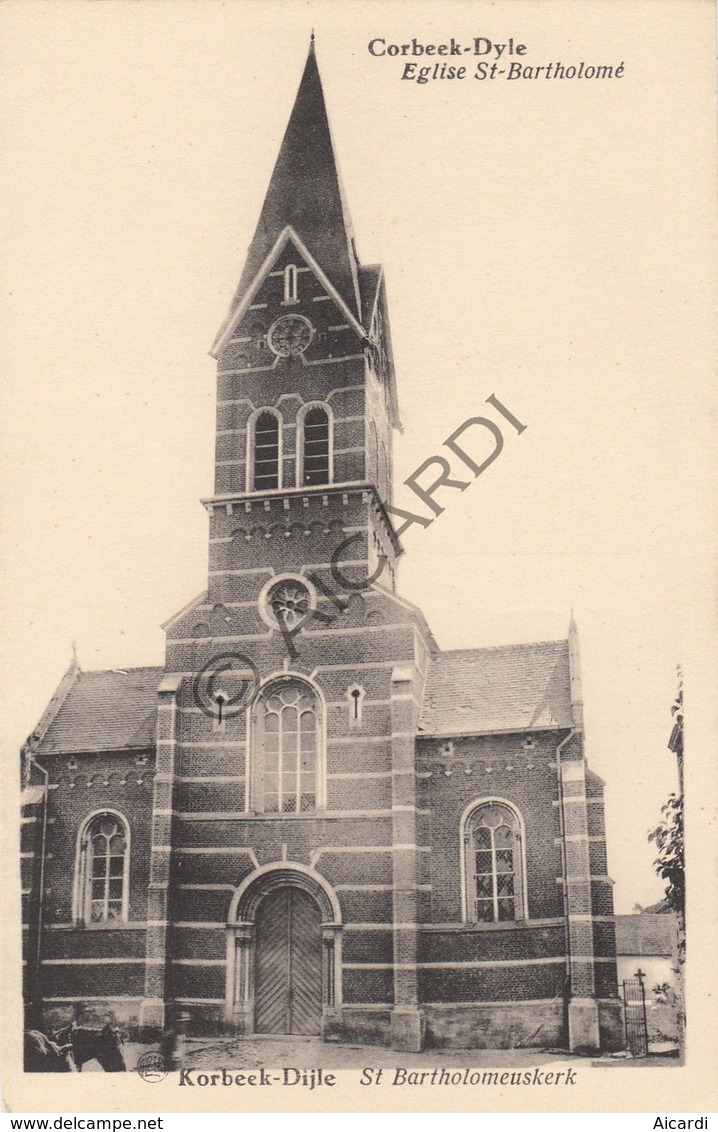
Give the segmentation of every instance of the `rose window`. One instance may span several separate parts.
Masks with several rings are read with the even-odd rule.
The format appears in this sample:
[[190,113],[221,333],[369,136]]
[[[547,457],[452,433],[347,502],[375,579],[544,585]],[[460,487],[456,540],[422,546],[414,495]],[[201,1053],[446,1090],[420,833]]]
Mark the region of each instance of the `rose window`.
[[311,602],[308,588],[298,581],[291,580],[278,582],[275,586],[271,587],[267,595],[267,604],[277,622],[291,630],[306,617],[310,609]]

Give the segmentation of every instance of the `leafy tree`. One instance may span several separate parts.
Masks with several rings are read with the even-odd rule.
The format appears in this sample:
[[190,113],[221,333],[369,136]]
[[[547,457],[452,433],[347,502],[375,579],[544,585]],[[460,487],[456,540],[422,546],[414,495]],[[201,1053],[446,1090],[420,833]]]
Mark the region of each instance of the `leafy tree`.
[[666,883],[666,901],[677,918],[677,937],[676,960],[678,1023],[681,1047],[684,1039],[685,1013],[683,987],[683,976],[686,946],[684,833],[684,803],[683,788],[684,754],[683,731],[683,694],[681,673],[679,668],[679,690],[671,710],[674,721],[668,747],[676,756],[678,772],[678,792],[671,794],[661,810],[662,819],[656,828],[649,833],[649,840],[656,844],[658,856],[654,863],[657,873]]
[[684,830],[683,798],[682,794],[671,794],[661,810],[663,818],[656,828],[649,833],[649,841],[655,842],[659,855],[654,863],[657,872],[666,882],[666,900],[672,911],[682,917],[685,912]]

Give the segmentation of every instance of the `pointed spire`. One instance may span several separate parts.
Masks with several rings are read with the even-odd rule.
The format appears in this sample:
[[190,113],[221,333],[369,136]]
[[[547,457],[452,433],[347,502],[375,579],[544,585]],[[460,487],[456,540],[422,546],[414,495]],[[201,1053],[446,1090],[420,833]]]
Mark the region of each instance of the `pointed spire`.
[[312,30],[307,59],[295,102],[265,198],[259,221],[248,252],[240,283],[231,304],[230,317],[241,301],[284,228],[292,226],[357,319],[361,320],[356,254],[354,249],[352,227],[339,176],[316,57],[314,34]]

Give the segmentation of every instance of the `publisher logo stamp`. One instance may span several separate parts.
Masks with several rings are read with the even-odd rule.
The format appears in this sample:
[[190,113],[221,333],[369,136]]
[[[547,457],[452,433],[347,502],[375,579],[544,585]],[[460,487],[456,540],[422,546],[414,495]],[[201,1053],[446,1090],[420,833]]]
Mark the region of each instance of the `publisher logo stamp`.
[[154,1051],[143,1053],[138,1060],[136,1068],[139,1075],[143,1080],[149,1083],[156,1083],[164,1080],[168,1073],[165,1062],[165,1058],[161,1053]]

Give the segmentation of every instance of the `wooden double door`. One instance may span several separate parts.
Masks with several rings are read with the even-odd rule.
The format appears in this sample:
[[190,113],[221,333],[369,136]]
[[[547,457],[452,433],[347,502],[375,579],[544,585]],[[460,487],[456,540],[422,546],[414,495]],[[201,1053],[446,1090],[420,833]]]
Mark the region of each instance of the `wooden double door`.
[[259,1033],[318,1035],[321,1029],[322,997],[322,940],[321,911],[315,900],[300,887],[286,886],[269,893],[260,901],[255,918],[255,1031]]

